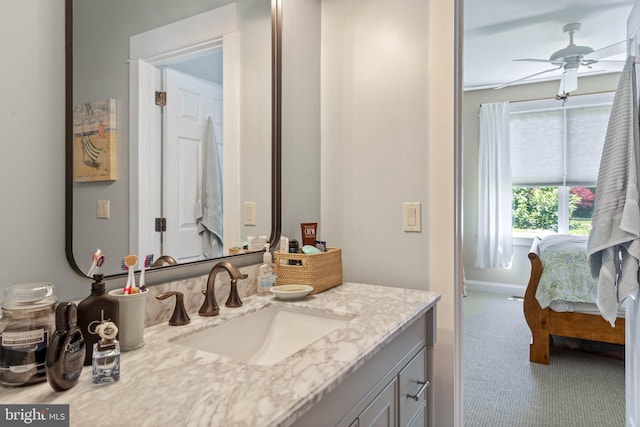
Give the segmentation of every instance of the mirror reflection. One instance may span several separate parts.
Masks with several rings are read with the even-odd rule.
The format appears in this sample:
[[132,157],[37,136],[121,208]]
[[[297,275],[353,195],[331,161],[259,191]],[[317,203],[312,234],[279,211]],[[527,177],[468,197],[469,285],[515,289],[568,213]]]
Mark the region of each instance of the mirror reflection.
[[96,247],[107,255],[103,270],[106,275],[122,274],[121,261],[126,254],[136,254],[143,260],[148,253],[165,260],[158,264],[184,263],[227,256],[250,235],[269,235],[271,230],[271,0],[208,1],[192,0],[177,2],[169,0],[73,0],[73,7],[73,207],[73,257],[80,270],[87,273]]

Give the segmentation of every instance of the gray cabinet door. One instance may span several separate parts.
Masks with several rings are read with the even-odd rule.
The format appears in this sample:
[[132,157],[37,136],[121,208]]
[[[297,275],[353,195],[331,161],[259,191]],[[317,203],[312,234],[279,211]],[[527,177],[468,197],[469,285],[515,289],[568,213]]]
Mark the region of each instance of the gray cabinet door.
[[397,410],[396,406],[397,396],[397,380],[393,379],[385,388],[365,409],[359,416],[357,425],[360,427],[395,427],[397,424]]

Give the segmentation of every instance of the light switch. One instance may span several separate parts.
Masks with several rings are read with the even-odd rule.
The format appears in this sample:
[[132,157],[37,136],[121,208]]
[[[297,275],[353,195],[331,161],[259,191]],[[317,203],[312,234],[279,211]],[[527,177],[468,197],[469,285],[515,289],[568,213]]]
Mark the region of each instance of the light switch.
[[421,202],[404,202],[403,205],[403,228],[405,232],[421,232]]
[[414,208],[410,207],[408,210],[408,212],[407,225],[410,227],[414,227],[417,225],[416,220],[416,211]]
[[110,201],[108,200],[98,200],[97,203],[97,218],[100,219],[109,219],[110,217]]
[[255,226],[256,224],[256,203],[254,202],[245,202],[244,205],[244,225],[249,226]]

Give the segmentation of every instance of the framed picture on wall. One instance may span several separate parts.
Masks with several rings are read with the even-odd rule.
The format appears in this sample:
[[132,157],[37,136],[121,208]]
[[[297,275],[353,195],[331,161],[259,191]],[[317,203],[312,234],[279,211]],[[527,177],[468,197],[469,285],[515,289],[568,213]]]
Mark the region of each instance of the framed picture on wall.
[[84,103],[75,106],[73,114],[73,152],[74,156],[73,165],[74,182],[112,181],[117,179],[117,166],[116,99],[109,99]]

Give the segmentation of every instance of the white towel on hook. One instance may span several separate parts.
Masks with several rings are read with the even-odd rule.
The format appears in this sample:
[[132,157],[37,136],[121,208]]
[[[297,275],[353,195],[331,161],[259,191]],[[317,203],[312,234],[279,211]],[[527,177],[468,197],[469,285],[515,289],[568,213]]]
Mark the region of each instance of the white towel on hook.
[[196,217],[197,229],[202,238],[202,254],[209,259],[223,256],[223,204],[222,167],[220,150],[216,141],[213,120],[210,116],[208,119],[207,132],[203,149],[203,167],[201,185],[196,210]]
[[598,280],[598,291],[597,304],[604,319],[614,325],[618,310],[618,305],[629,295],[638,291],[638,275],[640,263],[640,134],[637,109],[635,71],[635,57],[629,57],[622,72],[613,103],[603,150],[596,188],[595,206],[587,249],[588,260],[593,277]]

